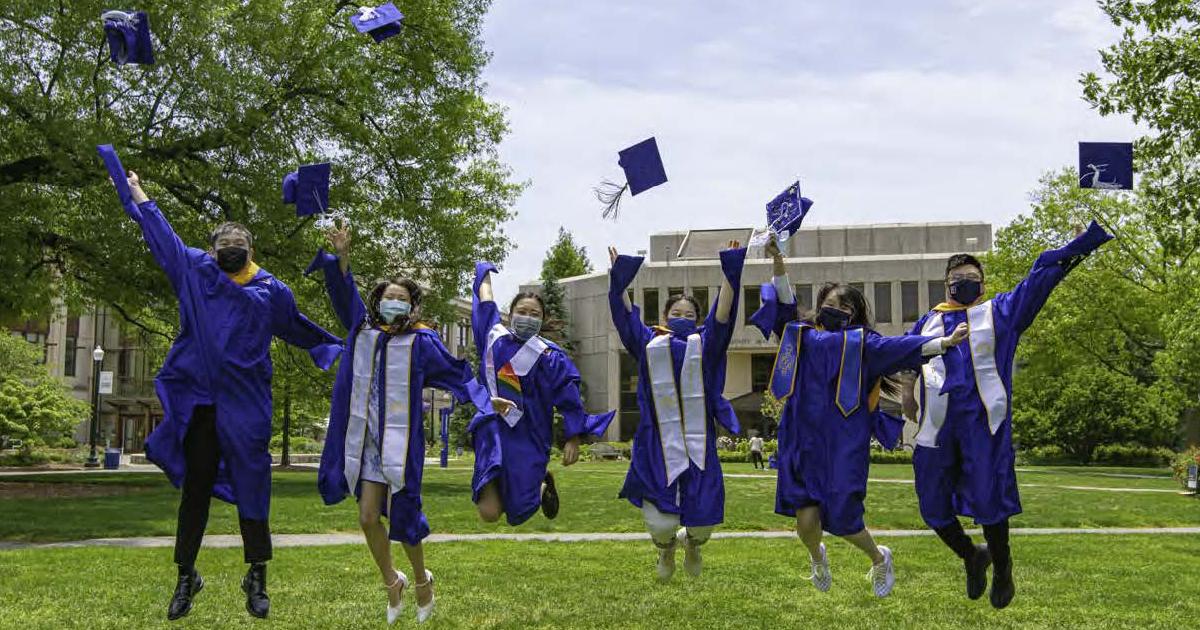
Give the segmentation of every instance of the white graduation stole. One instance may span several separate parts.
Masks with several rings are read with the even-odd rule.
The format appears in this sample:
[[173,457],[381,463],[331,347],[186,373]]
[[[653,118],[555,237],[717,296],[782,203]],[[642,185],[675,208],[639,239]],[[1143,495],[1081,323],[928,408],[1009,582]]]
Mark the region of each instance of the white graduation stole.
[[[992,300],[967,309],[967,320],[970,333],[968,340],[971,353],[977,392],[988,416],[989,432],[994,435],[1007,417],[1009,405],[1008,393],[1000,376],[995,355],[995,331]],[[921,402],[921,387],[924,395],[920,411],[920,426],[916,438],[917,445],[935,448],[938,434],[945,421],[949,399],[940,393],[946,378],[946,369],[942,355],[933,358],[923,366],[921,379],[915,386],[914,396]],[[942,313],[938,313],[928,319],[922,329],[922,335],[941,336],[946,335]]]
[[[535,335],[524,343],[509,362],[518,377],[523,377],[529,374],[540,358],[549,347],[545,340]],[[499,397],[499,390],[496,380],[497,368],[495,364],[493,348],[497,340],[511,333],[503,324],[497,324],[489,331],[484,359],[486,379],[490,394],[494,397]],[[522,401],[512,401],[517,404],[502,417],[511,428],[523,417]]]
[[[388,339],[385,349],[386,359],[384,382],[384,406],[382,410],[384,425],[379,444],[383,474],[394,494],[404,487],[410,433],[411,373],[412,350],[416,337],[415,332]],[[371,407],[379,402],[371,399],[371,381],[375,378],[377,353],[375,347],[381,331],[371,328],[363,328],[356,338],[353,360],[352,383],[348,426],[345,441],[345,476],[351,491],[355,488],[361,472],[363,448],[369,421]]]
[[669,485],[688,468],[689,459],[703,471],[705,467],[707,431],[706,422],[706,406],[703,380],[701,335],[689,334],[678,385],[675,380],[669,335],[663,334],[655,337],[648,343],[646,355],[662,451]]

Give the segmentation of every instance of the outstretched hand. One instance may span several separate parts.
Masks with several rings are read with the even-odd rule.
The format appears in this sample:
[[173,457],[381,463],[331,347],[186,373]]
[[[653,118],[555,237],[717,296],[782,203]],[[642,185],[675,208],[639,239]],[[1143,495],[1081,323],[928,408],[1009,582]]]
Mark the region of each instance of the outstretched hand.
[[563,466],[570,466],[576,463],[579,458],[579,450],[580,440],[578,435],[567,440],[564,445],[562,457],[562,462]]
[[140,178],[134,171],[127,171],[127,181],[132,197],[134,204],[140,204],[148,200],[148,197],[140,186]]
[[945,348],[956,346],[969,337],[969,328],[966,322],[958,324],[951,335],[942,338],[942,347]]
[[613,246],[609,246],[608,251],[610,259],[610,265],[615,265],[616,260],[619,256],[617,249]]
[[722,251],[736,249],[740,248],[740,242],[736,240],[731,240],[727,242],[726,247],[722,249]]
[[491,397],[491,403],[494,411],[501,416],[506,415],[511,410],[517,407],[516,403],[507,399],[499,397]]
[[351,237],[348,224],[343,221],[340,221],[330,226],[324,233],[328,241],[340,257],[345,257],[349,252]]
[[782,254],[778,244],[777,237],[774,233],[771,233],[765,246],[764,247],[765,254],[773,259],[781,258]]

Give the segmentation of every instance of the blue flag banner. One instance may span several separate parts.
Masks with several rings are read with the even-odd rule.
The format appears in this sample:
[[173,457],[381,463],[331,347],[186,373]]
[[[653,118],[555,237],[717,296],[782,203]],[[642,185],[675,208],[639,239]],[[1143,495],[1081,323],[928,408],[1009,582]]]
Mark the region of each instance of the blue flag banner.
[[1108,189],[1133,189],[1133,144],[1128,142],[1079,142],[1079,182],[1081,188]]
[[785,241],[798,231],[802,221],[813,204],[813,201],[801,196],[799,180],[798,180],[766,204],[767,225],[780,241]]

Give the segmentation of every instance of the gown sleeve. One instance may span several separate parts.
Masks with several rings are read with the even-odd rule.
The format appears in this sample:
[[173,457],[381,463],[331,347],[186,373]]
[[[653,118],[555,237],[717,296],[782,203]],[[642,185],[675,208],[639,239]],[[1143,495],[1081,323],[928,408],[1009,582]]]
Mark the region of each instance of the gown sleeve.
[[338,256],[328,253],[323,249],[319,249],[313,260],[304,272],[306,276],[318,270],[323,270],[326,290],[336,314],[346,330],[352,330],[355,324],[366,318],[366,307],[358,291],[353,274],[348,270],[344,275],[340,270]]
[[486,414],[491,412],[490,403],[485,402],[486,390],[479,385],[469,363],[452,355],[435,332],[427,329],[421,335],[426,339],[420,359],[425,379],[425,386],[440,389],[451,394],[459,405],[470,402]]
[[866,336],[866,362],[868,374],[866,382],[873,383],[876,379],[902,370],[919,368],[930,356],[923,355],[923,346],[928,342],[939,339],[940,336],[907,335],[891,336],[884,336],[872,331]]
[[477,353],[482,366],[486,349],[488,335],[496,324],[501,323],[500,312],[494,300],[482,301],[479,295],[479,290],[488,273],[494,273],[498,270],[491,262],[476,262],[475,277],[472,290],[473,297],[471,323]]
[[1030,326],[1056,286],[1077,263],[1113,237],[1093,221],[1085,232],[1063,247],[1043,252],[1035,262],[1029,274],[1010,292],[997,295],[994,302],[1000,314],[1014,325],[1018,332],[1022,332]]
[[155,260],[164,271],[177,294],[182,290],[184,278],[196,256],[206,254],[200,250],[186,247],[174,231],[153,200],[148,200],[136,206],[126,207],[127,214],[139,224],[144,238]]
[[738,321],[738,311],[741,286],[740,281],[746,253],[746,248],[723,250],[720,254],[722,271],[730,286],[733,297],[728,322],[722,323],[716,319],[716,300],[709,310],[704,329],[702,346],[705,384],[706,390],[714,393],[708,401],[715,406],[713,414],[717,422],[734,434],[740,433],[740,424],[731,405],[722,394],[724,390],[726,377],[726,353]]
[[610,272],[609,303],[613,322],[619,337],[626,349],[634,358],[639,359],[644,353],[645,347],[653,333],[642,321],[639,307],[634,305],[627,311],[623,297],[626,290],[636,276],[644,257],[622,255],[617,258]]
[[288,287],[276,279],[273,284],[272,299],[272,334],[287,343],[307,350],[315,365],[324,371],[330,367],[342,351],[342,340],[320,327],[298,311],[294,296]]
[[565,354],[557,351],[545,358],[551,359],[555,380],[553,388],[553,405],[563,417],[564,438],[568,439],[586,434],[602,436],[615,415],[615,411],[609,411],[603,414],[590,415],[585,412],[579,388],[581,377],[573,363]]
[[[761,285],[760,294],[761,307],[750,318],[750,323],[760,330],[765,339],[769,339],[773,331],[780,339],[788,323],[798,320],[796,299],[794,292],[790,290],[790,280],[787,275],[774,278],[772,282]],[[784,287],[789,288],[785,295],[780,289]]]

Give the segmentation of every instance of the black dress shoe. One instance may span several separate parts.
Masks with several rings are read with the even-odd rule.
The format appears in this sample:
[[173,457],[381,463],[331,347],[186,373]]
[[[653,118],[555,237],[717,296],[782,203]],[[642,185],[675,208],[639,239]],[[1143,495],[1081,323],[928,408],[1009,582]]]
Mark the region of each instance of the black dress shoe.
[[986,545],[975,545],[975,550],[973,555],[965,560],[966,581],[967,595],[970,600],[977,600],[982,596],[987,586],[987,569],[991,564],[991,557]]
[[547,473],[544,479],[545,487],[542,493],[541,500],[541,508],[546,518],[553,519],[558,515],[560,505],[558,496],[555,485],[553,474]]
[[204,583],[203,578],[192,568],[188,571],[181,571],[178,577],[177,585],[168,610],[168,620],[177,620],[187,615],[193,607],[193,597],[203,589]]
[[1012,575],[1012,567],[1010,562],[1005,568],[998,567],[994,567],[992,585],[990,595],[990,601],[993,607],[997,609],[1002,609],[1009,605],[1015,594],[1015,586]]
[[269,598],[266,592],[266,563],[253,563],[242,581],[242,589],[247,596],[246,609],[253,616],[259,618],[267,618],[269,611]]

